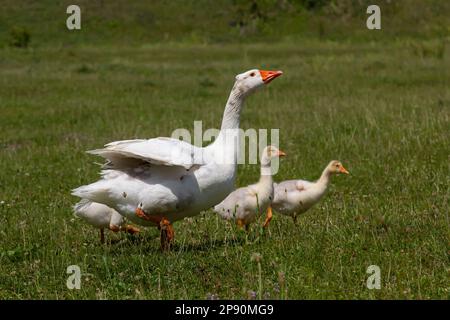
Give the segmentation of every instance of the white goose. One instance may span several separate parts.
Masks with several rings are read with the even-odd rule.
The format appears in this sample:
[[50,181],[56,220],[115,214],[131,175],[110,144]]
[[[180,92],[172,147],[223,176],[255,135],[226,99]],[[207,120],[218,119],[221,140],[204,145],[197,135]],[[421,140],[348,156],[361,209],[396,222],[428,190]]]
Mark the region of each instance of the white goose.
[[268,216],[271,215],[270,210],[271,212],[270,204],[274,195],[274,191],[271,167],[272,158],[279,157],[287,155],[274,146],[268,146],[262,151],[261,162],[261,171],[259,181],[255,184],[237,189],[227,196],[221,203],[214,207],[214,211],[226,220],[235,220],[240,227],[244,226],[248,230],[249,224],[255,220],[258,213],[268,211]]
[[139,232],[140,230],[133,226],[126,224],[125,218],[121,215],[115,210],[107,206],[102,204],[89,201],[89,200],[84,199],[77,203],[74,207],[74,211],[75,215],[83,219],[84,221],[93,226],[100,229],[100,240],[103,244],[105,240],[104,233],[104,229],[108,229],[114,232],[123,231],[133,234]]
[[327,165],[319,179],[315,182],[311,182],[303,180],[287,180],[274,185],[274,199],[272,203],[272,207],[275,211],[285,215],[291,216],[296,223],[296,216],[305,212],[319,201],[325,193],[328,187],[330,180],[332,174],[342,173],[349,174],[349,173],[338,160],[333,160]]
[[240,114],[246,97],[264,84],[268,83],[283,73],[279,71],[264,71],[255,69],[237,75],[224,111],[220,134],[213,143],[203,148],[197,147],[177,139],[167,138],[157,138],[146,140],[130,140],[114,142],[107,145],[102,149],[89,152],[103,157],[108,160],[102,173],[102,179],[89,185],[82,186],[73,190],[73,195],[109,206],[135,223],[146,226],[158,226],[161,230],[161,244],[163,249],[168,249],[173,239],[173,230],[172,223],[185,217],[192,216],[220,202],[233,190],[236,173],[236,160],[238,156],[238,141]]

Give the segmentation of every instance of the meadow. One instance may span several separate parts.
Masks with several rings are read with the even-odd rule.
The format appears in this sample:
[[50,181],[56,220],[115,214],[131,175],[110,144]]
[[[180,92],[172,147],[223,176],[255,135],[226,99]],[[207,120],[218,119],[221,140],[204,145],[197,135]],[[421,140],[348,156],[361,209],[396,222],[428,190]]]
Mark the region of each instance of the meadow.
[[[78,0],[82,8],[82,31],[69,33],[65,26],[67,0],[20,1],[4,0],[0,20],[0,299],[448,299],[450,272],[449,191],[450,179],[450,29],[447,17],[449,3],[441,1],[381,1],[383,30],[369,32],[365,27],[365,1],[256,1],[260,4],[249,6],[247,1],[219,0],[214,7],[207,1],[120,1],[97,2]],[[329,192],[322,201],[293,224],[291,218],[275,214],[269,229],[262,231],[263,215],[248,234],[209,211],[175,223],[175,243],[171,252],[160,252],[158,229],[144,229],[138,236],[107,232],[107,244],[100,244],[98,231],[72,215],[72,207],[79,199],[70,195],[71,189],[97,180],[102,160],[84,152],[115,140],[169,136],[179,127],[193,131],[194,121],[202,120],[204,129],[220,127],[222,112],[236,75],[251,68],[283,70],[284,75],[247,99],[241,118],[241,129],[280,129],[280,148],[289,155],[281,161],[275,181],[297,178],[315,180],[330,160],[339,159],[351,174],[333,177]],[[259,165],[238,165],[238,187],[255,182],[259,176]],[[77,264],[82,271],[81,290],[68,290],[66,267]],[[366,285],[369,265],[381,267],[381,289],[369,290]]]
[[[48,47],[27,49],[5,48],[1,51],[0,70],[1,145],[0,184],[0,299],[174,299],[239,298],[304,299],[444,299],[449,297],[449,157],[450,65],[448,44],[443,53],[439,51],[440,41],[426,41],[353,44],[329,41],[310,41],[306,43],[202,45],[151,45],[136,47],[107,46],[62,48]],[[248,99],[242,115],[241,128],[280,128],[280,147],[289,154],[282,162],[276,180],[295,178],[316,179],[330,159],[340,159],[352,175],[334,177],[328,194],[319,205],[300,218],[296,226],[290,218],[275,214],[268,233],[255,225],[248,235],[208,211],[175,224],[175,246],[171,252],[161,253],[157,229],[146,229],[138,237],[108,233],[106,245],[99,244],[98,231],[73,216],[71,206],[78,200],[70,195],[71,188],[97,180],[101,160],[83,152],[115,140],[170,135],[175,128],[193,129],[193,120],[202,120],[205,128],[217,128],[220,124],[223,108],[236,74],[254,67],[284,70],[284,75]],[[78,264],[83,273],[81,290],[67,290],[66,267]],[[241,165],[238,169],[238,186],[252,183],[259,177],[258,165]],[[366,268],[377,264],[381,270],[381,290],[368,290]],[[255,253],[261,256],[259,271]]]

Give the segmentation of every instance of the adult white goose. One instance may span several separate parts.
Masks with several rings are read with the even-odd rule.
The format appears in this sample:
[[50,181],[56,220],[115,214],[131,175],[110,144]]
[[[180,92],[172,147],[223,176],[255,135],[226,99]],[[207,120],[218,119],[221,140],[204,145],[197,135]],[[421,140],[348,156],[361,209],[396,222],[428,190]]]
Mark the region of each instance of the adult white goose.
[[93,226],[100,229],[100,240],[103,244],[105,240],[104,233],[104,229],[108,229],[114,232],[124,231],[132,234],[137,233],[141,230],[131,225],[126,224],[125,218],[121,215],[115,210],[107,206],[102,204],[89,201],[89,200],[84,199],[77,203],[74,207],[74,211],[75,215],[83,219],[84,221]]
[[157,138],[146,140],[130,140],[114,142],[106,145],[105,148],[91,151],[91,153],[101,156],[108,160],[102,173],[102,179],[94,183],[74,189],[72,194],[81,198],[107,205],[137,224],[148,226],[158,226],[161,230],[161,244],[163,249],[168,248],[173,239],[172,223],[185,217],[192,216],[220,202],[234,189],[239,143],[238,136],[239,132],[240,114],[246,97],[260,87],[281,75],[282,71],[266,71],[254,69],[237,75],[224,111],[220,134],[212,144],[203,148],[194,146],[180,140],[169,138]]
[[240,227],[244,226],[248,230],[249,224],[255,220],[258,214],[266,211],[271,212],[270,204],[274,195],[274,191],[271,167],[272,158],[279,157],[287,155],[274,146],[267,146],[263,151],[261,157],[261,169],[259,181],[255,184],[237,189],[230,194],[219,204],[214,207],[214,211],[226,220],[235,220]]
[[305,212],[319,201],[325,193],[329,184],[331,175],[341,173],[349,174],[349,173],[338,160],[333,160],[327,165],[319,179],[315,182],[311,182],[303,180],[287,180],[274,185],[274,199],[272,203],[272,207],[275,211],[285,215],[291,216],[296,223],[296,216]]

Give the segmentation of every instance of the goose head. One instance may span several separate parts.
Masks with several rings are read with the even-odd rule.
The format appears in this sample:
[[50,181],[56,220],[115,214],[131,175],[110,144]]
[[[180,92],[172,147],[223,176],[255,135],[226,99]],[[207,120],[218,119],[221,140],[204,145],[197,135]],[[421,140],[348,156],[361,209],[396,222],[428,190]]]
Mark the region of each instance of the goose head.
[[263,151],[261,157],[261,165],[264,166],[270,166],[271,161],[275,158],[282,157],[286,156],[286,153],[285,153],[277,148],[277,147],[269,145],[270,146],[266,146]]
[[329,173],[336,174],[342,173],[347,174],[349,174],[349,171],[346,170],[340,161],[334,160],[332,161],[331,161],[327,167]]
[[236,78],[235,87],[241,94],[246,95],[252,92],[258,88],[264,85],[270,83],[274,79],[282,75],[282,71],[269,71],[263,70],[253,69],[237,75]]

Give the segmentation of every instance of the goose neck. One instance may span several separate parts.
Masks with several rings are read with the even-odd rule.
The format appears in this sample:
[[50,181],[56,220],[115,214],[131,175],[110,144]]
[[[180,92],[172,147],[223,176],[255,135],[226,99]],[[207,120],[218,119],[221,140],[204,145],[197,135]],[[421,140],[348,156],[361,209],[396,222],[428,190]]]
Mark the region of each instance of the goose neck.
[[232,129],[238,129],[240,122],[240,114],[244,103],[245,97],[244,91],[235,83],[231,91],[224,111],[222,123],[221,128],[221,133],[225,130]]
[[327,187],[330,181],[330,178],[331,174],[327,166],[322,173],[317,183],[326,187]]
[[272,180],[272,173],[271,166],[269,165],[261,165],[260,174],[260,182],[271,182]]

